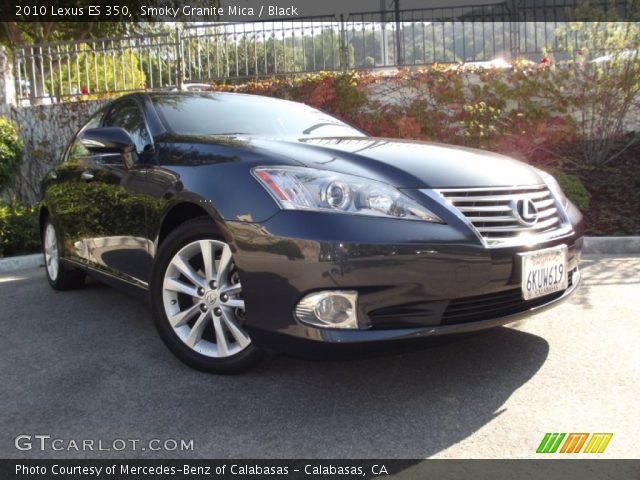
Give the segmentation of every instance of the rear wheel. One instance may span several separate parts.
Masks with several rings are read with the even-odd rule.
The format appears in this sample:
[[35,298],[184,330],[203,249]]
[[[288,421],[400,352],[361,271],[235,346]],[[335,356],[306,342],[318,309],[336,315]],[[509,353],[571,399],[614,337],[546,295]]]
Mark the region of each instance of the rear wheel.
[[43,251],[46,273],[49,284],[56,290],[68,290],[82,287],[84,284],[85,276],[84,272],[63,265],[60,260],[58,237],[56,230],[50,219],[47,219],[44,226],[42,238]]
[[160,247],[152,275],[151,298],[154,320],[162,339],[175,355],[193,368],[212,373],[233,373],[243,371],[255,365],[263,355],[262,351],[253,345],[244,327],[245,306],[240,278],[230,247],[216,236],[213,222],[207,218],[199,218],[185,223],[169,235]]

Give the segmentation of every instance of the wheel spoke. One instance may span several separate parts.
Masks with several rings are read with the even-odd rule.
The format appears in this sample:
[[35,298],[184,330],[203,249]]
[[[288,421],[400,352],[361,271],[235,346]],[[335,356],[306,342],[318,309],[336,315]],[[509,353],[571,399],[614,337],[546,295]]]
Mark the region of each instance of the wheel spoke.
[[[236,273],[231,248],[223,242],[215,239],[204,239],[193,241],[185,245],[173,256],[164,273],[162,296],[166,321],[185,345],[196,352],[207,357],[222,358],[232,357],[251,345],[251,339],[242,326],[242,318],[238,317],[245,308],[245,301],[242,297],[242,286]],[[54,239],[54,251],[45,247],[45,252],[53,266],[57,267],[57,246]],[[186,302],[185,295],[191,297],[192,301]]]
[[196,287],[188,285],[181,281],[173,278],[165,278],[163,286],[165,289],[178,292],[183,293],[192,297],[199,298]]
[[214,326],[216,335],[216,342],[219,356],[227,356],[229,352],[228,344],[224,330],[221,322],[220,317],[213,316],[213,322]]
[[194,324],[185,340],[184,340],[187,345],[193,348],[201,340],[203,332],[206,326],[206,321],[208,316],[210,312],[202,312],[199,317]]
[[245,309],[245,304],[244,300],[238,299],[229,299],[228,301],[224,303],[225,306],[233,308],[239,308],[243,310]]
[[218,267],[217,272],[217,277],[216,279],[219,285],[225,280],[225,274],[228,273],[228,270],[231,264],[232,254],[229,246],[225,244],[220,258]]
[[200,304],[196,304],[172,316],[169,316],[169,322],[173,328],[177,328],[187,323],[193,316],[195,312],[199,311]]
[[186,277],[197,287],[204,287],[206,284],[206,280],[199,275],[191,265],[180,256],[176,255],[171,263]]
[[215,270],[213,250],[213,246],[211,242],[207,240],[201,240],[199,243],[204,265],[206,281],[209,282],[215,278]]
[[232,313],[223,309],[223,319],[225,324],[236,341],[241,348],[244,348],[250,344],[250,340],[246,334],[236,325],[235,320]]
[[223,293],[229,295],[234,295],[242,292],[242,288],[241,284],[236,284],[230,285],[220,288],[219,290],[221,294]]

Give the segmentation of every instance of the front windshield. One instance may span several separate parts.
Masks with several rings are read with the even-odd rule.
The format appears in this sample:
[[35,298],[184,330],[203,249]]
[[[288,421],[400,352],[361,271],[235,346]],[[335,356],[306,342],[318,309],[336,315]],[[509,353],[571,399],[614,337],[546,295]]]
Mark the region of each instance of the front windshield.
[[188,135],[231,135],[238,134],[261,135],[275,134],[279,135],[340,136],[363,136],[361,132],[333,117],[303,104],[253,95],[213,94],[204,93],[191,95],[160,95],[151,97],[159,114],[170,130],[177,134]]

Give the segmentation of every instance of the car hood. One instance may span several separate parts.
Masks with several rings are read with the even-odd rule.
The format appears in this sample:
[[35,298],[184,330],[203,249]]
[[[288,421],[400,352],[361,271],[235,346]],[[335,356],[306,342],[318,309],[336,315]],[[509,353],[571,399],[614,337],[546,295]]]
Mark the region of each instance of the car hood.
[[503,155],[480,150],[434,143],[370,137],[348,137],[318,138],[282,137],[272,138],[256,137],[241,137],[255,148],[307,166],[381,180],[400,188],[441,188],[534,185],[543,183],[542,179],[534,168],[524,163]]

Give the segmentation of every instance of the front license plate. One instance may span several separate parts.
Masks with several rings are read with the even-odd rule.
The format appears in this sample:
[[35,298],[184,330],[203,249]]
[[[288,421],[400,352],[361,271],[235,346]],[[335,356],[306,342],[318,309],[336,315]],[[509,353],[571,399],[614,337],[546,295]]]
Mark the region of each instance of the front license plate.
[[527,300],[550,294],[559,291],[565,290],[568,286],[567,257],[567,245],[531,252],[519,254],[522,258],[522,272],[521,287],[523,299]]

